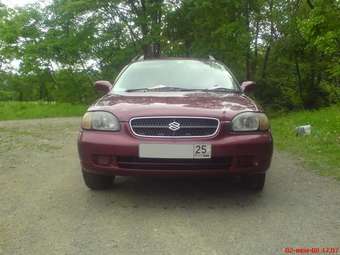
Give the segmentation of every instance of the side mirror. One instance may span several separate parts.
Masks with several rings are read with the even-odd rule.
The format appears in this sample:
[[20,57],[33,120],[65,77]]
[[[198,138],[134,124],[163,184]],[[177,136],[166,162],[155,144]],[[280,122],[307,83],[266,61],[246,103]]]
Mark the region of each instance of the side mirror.
[[99,92],[105,93],[106,94],[110,92],[113,86],[112,85],[109,81],[96,81],[95,84],[95,89]]
[[243,83],[242,81],[241,87],[242,91],[246,94],[253,92],[255,90],[256,84],[254,81],[244,81]]

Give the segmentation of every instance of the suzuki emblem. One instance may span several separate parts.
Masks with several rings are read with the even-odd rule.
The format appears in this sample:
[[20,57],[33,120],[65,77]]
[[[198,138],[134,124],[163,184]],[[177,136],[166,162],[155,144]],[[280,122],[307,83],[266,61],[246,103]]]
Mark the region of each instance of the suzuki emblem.
[[173,131],[178,131],[180,128],[180,123],[176,122],[173,122],[169,124],[169,129]]

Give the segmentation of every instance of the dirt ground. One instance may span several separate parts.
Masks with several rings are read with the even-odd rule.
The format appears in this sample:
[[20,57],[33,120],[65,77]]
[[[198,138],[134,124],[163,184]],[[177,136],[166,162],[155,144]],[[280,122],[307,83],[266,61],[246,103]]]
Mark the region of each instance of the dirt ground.
[[273,162],[264,191],[258,194],[243,190],[237,181],[223,178],[216,179],[200,178],[116,178],[116,187],[109,191],[95,192],[88,190],[83,183],[78,160],[76,145],[79,122],[78,118],[37,120],[0,122],[0,254],[50,254],[146,254],[150,255],[171,254],[284,254],[283,249],[287,247],[340,247],[340,183],[332,179],[319,176],[303,168],[300,162],[285,153],[275,153]]

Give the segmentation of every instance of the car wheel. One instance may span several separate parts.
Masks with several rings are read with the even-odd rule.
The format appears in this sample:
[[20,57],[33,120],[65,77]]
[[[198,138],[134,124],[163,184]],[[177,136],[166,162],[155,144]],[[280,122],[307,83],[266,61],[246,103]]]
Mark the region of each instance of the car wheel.
[[82,172],[84,181],[87,187],[93,190],[103,190],[111,188],[113,186],[114,176],[107,176],[94,174],[83,171]]
[[264,187],[266,174],[264,173],[260,174],[257,174],[242,176],[242,182],[245,186],[247,188],[251,190],[258,191],[262,191]]

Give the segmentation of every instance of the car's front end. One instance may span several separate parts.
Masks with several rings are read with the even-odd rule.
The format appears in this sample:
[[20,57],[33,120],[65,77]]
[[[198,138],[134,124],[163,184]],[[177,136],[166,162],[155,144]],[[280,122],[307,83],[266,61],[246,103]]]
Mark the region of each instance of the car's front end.
[[[84,116],[78,142],[79,153],[81,164],[84,174],[85,182],[92,188],[100,188],[104,185],[95,185],[108,176],[163,175],[219,175],[264,176],[270,165],[273,149],[273,143],[267,117],[256,105],[252,100],[241,92],[225,93],[195,90],[191,91],[154,92],[144,91],[119,91],[109,93],[92,106]],[[93,182],[93,178],[98,178]]]

